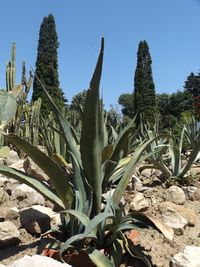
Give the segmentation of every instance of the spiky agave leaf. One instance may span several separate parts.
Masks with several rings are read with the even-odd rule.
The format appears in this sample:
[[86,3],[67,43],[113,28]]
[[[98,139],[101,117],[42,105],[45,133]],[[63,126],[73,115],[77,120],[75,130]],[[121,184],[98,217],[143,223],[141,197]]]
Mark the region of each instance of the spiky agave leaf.
[[101,77],[103,60],[104,44],[104,39],[102,38],[100,53],[94,73],[90,83],[90,87],[88,90],[84,108],[81,137],[80,144],[80,149],[83,168],[85,172],[89,183],[93,189],[94,196],[93,199],[93,216],[97,214],[101,211],[102,183],[102,174],[101,161],[102,163],[101,154],[102,147],[101,132],[101,124],[102,120],[100,112],[101,105],[100,101],[99,92],[99,86]]
[[32,145],[15,135],[11,134],[4,134],[7,140],[15,145],[30,157],[48,176],[51,180],[55,187],[55,189],[58,195],[66,208],[70,208],[72,206],[73,198],[73,192],[72,187],[67,178],[62,170],[57,164],[57,163],[50,158],[44,153]]

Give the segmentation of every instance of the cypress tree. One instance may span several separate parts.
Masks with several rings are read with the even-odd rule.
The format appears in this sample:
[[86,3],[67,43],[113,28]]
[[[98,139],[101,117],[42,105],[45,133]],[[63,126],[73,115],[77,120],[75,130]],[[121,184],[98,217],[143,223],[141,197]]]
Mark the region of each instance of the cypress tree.
[[[58,76],[58,67],[57,50],[59,45],[58,41],[58,37],[56,31],[56,26],[54,18],[52,14],[50,14],[44,18],[40,28],[38,45],[37,54],[36,67],[36,71],[35,69],[36,74],[45,86],[45,87],[53,99],[59,109],[62,110],[66,103],[66,99],[62,90],[60,87]],[[49,102],[41,86],[36,77],[35,78],[33,84],[33,88],[32,101],[36,101],[38,98],[42,98],[41,114],[45,117],[50,113],[51,107]]]
[[134,104],[135,112],[138,114],[136,122],[137,122],[137,126],[139,126],[141,122],[148,125],[152,126],[155,122],[156,101],[155,92],[155,87],[152,74],[152,70],[151,66],[152,62],[150,54],[148,45],[146,41],[141,41],[139,44],[138,48],[137,57],[137,64],[135,72],[134,83]]

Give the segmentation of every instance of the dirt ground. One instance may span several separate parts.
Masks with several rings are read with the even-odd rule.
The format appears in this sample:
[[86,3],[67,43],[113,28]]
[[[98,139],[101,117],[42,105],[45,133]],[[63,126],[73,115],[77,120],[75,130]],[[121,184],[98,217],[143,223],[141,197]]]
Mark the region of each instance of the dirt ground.
[[[195,246],[200,246],[200,208],[199,201],[191,201],[187,200],[184,206],[195,212],[198,217],[198,221],[194,227],[187,226],[181,234],[181,232],[175,233],[174,239],[173,241],[169,241],[158,231],[150,229],[141,231],[137,242],[140,246],[144,248],[144,253],[150,257],[154,266],[157,267],[169,267],[172,256],[182,251],[184,247],[188,245]],[[45,244],[45,240],[40,238],[39,236],[33,236],[26,232],[25,228],[20,228],[20,242],[16,245],[4,248],[0,248],[0,263],[7,265],[11,264],[16,260],[26,255],[33,255],[37,253],[40,254]],[[151,204],[148,213],[155,215],[158,219],[160,216],[160,212],[158,208],[158,204],[155,200],[164,201],[165,191],[162,187],[158,187],[150,193],[149,200]],[[125,198],[129,203],[134,196],[134,192],[127,192]],[[128,262],[130,263],[121,266],[126,266],[143,267],[143,263],[137,264]],[[1,212],[2,214],[7,207],[6,206],[2,207],[1,205]],[[19,221],[13,221],[17,225],[19,225]],[[154,199],[154,203],[152,203],[151,199]]]

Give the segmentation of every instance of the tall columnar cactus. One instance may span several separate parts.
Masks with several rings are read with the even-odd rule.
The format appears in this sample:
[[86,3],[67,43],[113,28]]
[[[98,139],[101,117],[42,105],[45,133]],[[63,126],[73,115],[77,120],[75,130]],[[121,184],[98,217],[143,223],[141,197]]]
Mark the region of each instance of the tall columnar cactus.
[[40,115],[41,105],[42,101],[40,97],[38,100],[33,103],[32,103],[30,116],[30,120],[29,127],[31,130],[31,143],[34,145],[38,145],[39,139],[39,135],[40,119]]
[[7,91],[8,91],[12,90],[15,86],[16,78],[16,46],[14,42],[13,41],[11,48],[11,58],[8,62],[6,68],[6,87]]
[[29,77],[27,81],[26,72],[26,68],[25,61],[23,61],[22,64],[22,72],[21,83],[23,87],[23,94],[24,100],[26,100],[29,92],[32,85],[33,80],[33,76],[31,70],[29,73]]

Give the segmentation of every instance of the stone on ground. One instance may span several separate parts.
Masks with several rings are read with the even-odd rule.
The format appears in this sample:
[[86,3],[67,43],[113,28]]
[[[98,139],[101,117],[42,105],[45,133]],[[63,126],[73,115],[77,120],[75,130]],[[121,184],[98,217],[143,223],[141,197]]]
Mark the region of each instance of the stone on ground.
[[46,204],[45,203],[44,197],[35,190],[27,185],[23,184],[22,184],[18,186],[13,190],[11,198],[13,200],[18,200],[18,204],[19,208],[29,207],[36,204],[42,205]]
[[176,186],[172,186],[167,189],[167,201],[169,201],[178,205],[181,205],[185,203],[186,199],[185,193],[184,192],[180,187]]
[[187,221],[187,225],[192,226],[193,226],[197,223],[198,219],[197,215],[191,210],[182,206],[174,204],[175,203],[167,202],[162,202],[164,203],[160,203],[159,208],[163,215],[171,211],[173,215],[175,213],[176,213],[180,215],[182,217]]
[[190,246],[186,246],[184,249],[184,251],[175,255],[172,259],[172,267],[200,267],[200,247]]
[[59,262],[51,258],[43,256],[37,255],[31,256],[27,256],[27,255],[22,258],[16,261],[12,264],[7,267],[36,267],[40,266],[45,267],[71,267],[68,264]]
[[0,247],[4,247],[12,245],[16,243],[17,242],[20,235],[20,234],[17,228],[14,223],[13,223],[9,221],[3,221],[5,222],[0,222]]
[[35,165],[35,163],[31,158],[27,157],[24,162],[23,166],[26,173],[37,178],[39,179],[37,180],[44,181],[49,181],[49,177],[45,174],[41,168],[40,169],[36,163]]
[[149,204],[148,201],[147,201],[142,193],[136,193],[136,194],[130,204],[130,209],[133,211],[143,211],[148,209],[149,208]]
[[6,162],[8,166],[10,166],[14,163],[18,161],[20,159],[16,151],[12,150],[11,149],[7,158],[6,157]]
[[50,229],[53,225],[58,225],[60,222],[60,216],[59,214],[52,211],[51,208],[44,207],[39,205],[35,205],[29,208],[26,208],[20,211],[20,220],[22,225],[29,233],[34,234],[40,234],[45,232]]
[[7,192],[0,188],[0,206],[3,202],[4,204],[9,198],[9,194],[8,196]]

